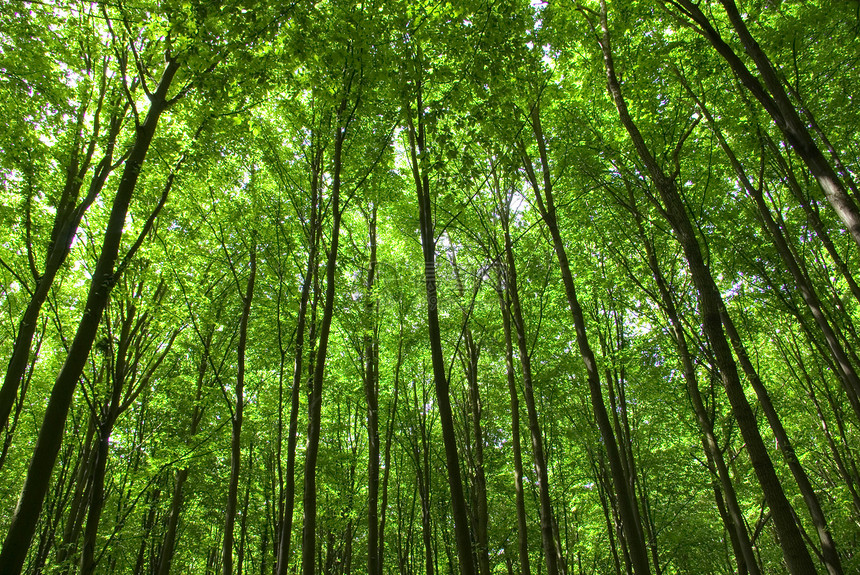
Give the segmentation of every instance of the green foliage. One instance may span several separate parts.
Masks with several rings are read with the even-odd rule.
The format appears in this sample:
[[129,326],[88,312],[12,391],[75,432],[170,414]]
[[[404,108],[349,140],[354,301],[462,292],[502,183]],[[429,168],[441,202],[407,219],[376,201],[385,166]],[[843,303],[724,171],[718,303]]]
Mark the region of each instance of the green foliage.
[[[318,478],[318,568],[326,573],[365,572],[368,531],[367,341],[377,347],[381,475],[387,477],[383,573],[425,570],[421,489],[427,488],[431,554],[440,573],[456,570],[453,522],[426,334],[427,306],[407,117],[421,117],[436,236],[438,305],[472,529],[480,497],[466,365],[466,327],[480,352],[477,363],[491,573],[518,572],[513,440],[499,290],[505,287],[501,198],[511,197],[510,224],[559,544],[570,573],[612,573],[625,564],[613,492],[557,261],[524,166],[541,167],[531,111],[541,117],[557,216],[598,363],[607,410],[633,469],[631,479],[653,561],[668,573],[732,573],[738,568],[713,489],[719,484],[705,455],[672,324],[649,261],[648,242],[682,321],[700,388],[764,573],[783,570],[779,545],[701,323],[698,295],[659,196],[608,95],[598,34],[597,3],[471,2],[206,2],[35,3],[9,0],[0,13],[0,354],[4,366],[53,244],[57,214],[85,199],[104,157],[112,168],[69,242],[71,249],[40,313],[26,375],[0,440],[0,533],[8,529],[54,382],[80,318],[126,155],[138,134],[167,57],[181,63],[126,217],[119,260],[144,233],[140,248],[118,278],[78,388],[25,570],[46,573],[77,567],[86,522],[94,424],[107,415],[119,363],[123,320],[131,311],[148,322],[134,329],[121,397],[128,400],[111,429],[104,506],[96,537],[97,572],[153,572],[162,553],[179,472],[186,472],[172,572],[219,571],[237,370],[237,337],[251,250],[257,248],[258,275],[250,319],[234,568],[250,572],[273,571],[285,502],[288,422],[296,352],[305,361],[298,388],[296,476],[300,494],[308,420],[310,376],[325,295],[337,130],[345,126],[335,312],[324,385]],[[860,513],[857,414],[822,333],[720,140],[763,196],[853,365],[858,370],[857,250],[817,186],[765,112],[672,2],[613,2],[608,11],[616,67],[630,112],[658,163],[675,180],[722,298],[820,499],[847,574],[859,569],[856,535]],[[743,16],[849,190],[857,173],[857,17],[851,2],[745,2]],[[537,481],[524,403],[519,406],[529,553],[533,571],[542,562]],[[817,547],[813,522],[764,416],[757,422],[798,519]],[[312,272],[304,349],[295,350],[301,290],[307,268]],[[717,2],[707,12],[728,44],[754,69]],[[303,502],[296,494],[289,573],[300,569]],[[376,261],[371,262],[369,227],[373,210],[378,212]],[[147,234],[144,226],[167,188],[169,198]],[[522,400],[522,376],[516,350],[511,360]],[[366,288],[371,263],[377,273],[373,289]]]

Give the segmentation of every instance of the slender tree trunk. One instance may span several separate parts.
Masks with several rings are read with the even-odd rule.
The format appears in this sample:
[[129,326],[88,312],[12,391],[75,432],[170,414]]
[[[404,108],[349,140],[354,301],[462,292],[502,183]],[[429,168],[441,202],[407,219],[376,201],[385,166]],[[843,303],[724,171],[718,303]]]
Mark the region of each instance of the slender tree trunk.
[[21,416],[26,405],[25,398],[33,378],[35,366],[40,356],[41,347],[45,340],[44,337],[46,332],[47,318],[43,318],[40,333],[36,339],[35,348],[29,354],[29,366],[25,371],[20,381],[19,391],[17,397],[13,397],[13,404],[12,411],[6,421],[5,428],[0,427],[3,434],[2,448],[0,448],[0,469],[1,471],[7,459],[8,454],[13,441],[13,437],[18,426],[21,421]]
[[71,572],[71,563],[77,552],[78,539],[82,531],[92,485],[91,478],[96,462],[96,448],[92,443],[96,435],[97,423],[96,415],[91,412],[88,420],[86,436],[80,452],[78,466],[73,480],[74,488],[65,521],[60,544],[55,559],[55,563],[62,564],[69,562],[67,572]]
[[[436,397],[442,429],[442,435],[446,458],[446,463],[460,575],[474,575],[474,561],[464,493],[462,485],[460,464],[457,450],[455,429],[448,382],[442,348],[438,309],[436,278],[436,241],[433,217],[426,140],[423,118],[423,102],[419,80],[416,107],[417,127],[413,118],[411,106],[407,114],[410,149],[410,161],[418,199],[420,233],[423,254],[428,323],[428,331]],[[420,64],[420,49],[417,58]]]
[[670,329],[681,364],[687,390],[702,436],[702,442],[708,460],[713,466],[719,482],[719,487],[715,487],[715,495],[718,507],[725,506],[727,512],[723,515],[725,528],[729,532],[739,570],[747,572],[751,575],[761,575],[744,518],[730,474],[713,429],[713,422],[708,414],[701,396],[692,355],[689,349],[684,328],[671,291],[661,270],[654,248],[643,227],[641,214],[636,207],[635,200],[631,190],[628,204],[636,221],[638,236],[645,249],[647,262],[655,281],[660,297],[659,303],[669,319]]
[[744,372],[751,384],[773,432],[780,450],[795,480],[809,512],[822,546],[822,554],[826,568],[831,575],[842,575],[841,562],[817,495],[809,479],[794,450],[787,433],[763,383],[751,362],[733,322],[724,307],[721,310],[723,325]]
[[142,520],[141,525],[143,534],[141,540],[133,572],[136,575],[143,575],[146,556],[147,543],[149,539],[149,535],[156,521],[158,502],[160,498],[161,490],[156,487],[148,495],[149,508]]
[[[166,528],[154,573],[156,575],[169,575],[176,548],[177,532],[183,503],[184,487],[189,475],[189,468],[186,466],[176,471],[174,486]],[[189,437],[191,441],[196,436],[203,413],[202,398],[203,388],[210,359],[210,348],[214,332],[214,325],[212,325],[203,337],[201,358],[198,364],[194,405],[191,415],[189,429]]]
[[404,319],[401,313],[399,324],[398,349],[394,372],[393,397],[391,406],[389,410],[386,437],[384,459],[384,467],[381,491],[381,501],[379,515],[378,552],[377,572],[368,575],[382,575],[384,564],[386,514],[388,502],[388,487],[391,465],[391,448],[396,420],[400,386],[400,372],[403,361],[403,337]]
[[523,381],[523,392],[525,401],[532,448],[533,461],[537,477],[539,497],[540,523],[541,537],[547,569],[547,575],[557,575],[563,572],[563,559],[561,555],[561,549],[557,547],[553,531],[554,519],[549,491],[548,466],[544,448],[542,431],[540,426],[534,391],[531,366],[531,355],[529,350],[519,293],[516,266],[508,222],[503,220],[506,264],[504,269],[506,286],[510,301],[511,321],[515,333]]
[[[623,372],[623,366],[620,370],[611,362],[604,373],[611,416],[619,446],[619,451],[627,489],[627,495],[635,504],[633,508],[635,525],[638,530],[638,536],[650,550],[656,575],[661,575],[656,548],[656,542],[648,539],[646,535],[646,526],[643,521],[638,500],[637,487],[639,482],[638,473],[632,448],[633,441],[629,423]],[[623,350],[623,335],[619,335],[617,344],[609,344],[611,336],[601,330],[598,318],[598,339],[603,355],[611,360],[611,353],[615,345],[619,346],[619,351]],[[603,308],[603,315],[607,318],[617,317],[617,311]],[[626,543],[626,535],[623,531],[618,535]],[[647,505],[647,501],[643,499],[642,506]],[[611,291],[608,296],[613,297]]]
[[378,310],[378,299],[374,293],[376,268],[377,246],[377,204],[375,201],[370,212],[369,229],[370,257],[365,287],[366,291],[365,315],[370,327],[365,328],[367,335],[364,336],[363,347],[364,366],[363,374],[367,413],[368,453],[368,519],[367,564],[368,575],[377,575],[380,571],[379,548],[379,520],[378,516],[380,447],[379,442],[379,397],[378,326],[376,315]]
[[95,548],[99,524],[105,501],[104,485],[110,445],[110,436],[121,409],[121,396],[126,383],[127,353],[131,344],[130,337],[135,322],[136,308],[130,303],[127,314],[123,315],[117,348],[115,354],[114,367],[110,370],[111,393],[110,398],[105,401],[104,408],[100,414],[94,414],[98,422],[96,436],[95,465],[91,476],[92,486],[90,493],[87,519],[82,548],[79,571],[80,575],[88,575],[95,570]]
[[109,445],[110,434],[113,427],[113,421],[109,420],[100,424],[97,436],[96,459],[95,468],[93,472],[87,520],[84,536],[79,571],[80,575],[88,575],[93,572],[96,566],[95,561],[95,549],[98,526],[105,501],[104,486]]
[[415,465],[418,492],[420,497],[421,509],[421,525],[424,559],[425,575],[434,575],[434,558],[432,520],[431,489],[430,448],[427,425],[427,414],[423,406],[427,404],[428,399],[426,389],[422,385],[422,397],[420,402],[417,395],[417,389],[413,388],[414,397],[413,410],[418,421],[417,425],[420,437],[412,437],[412,458]]
[[576,333],[577,344],[587,373],[589,393],[596,424],[603,440],[618,506],[619,515],[630,551],[632,566],[635,575],[647,575],[650,571],[647,549],[640,535],[641,528],[636,527],[635,501],[629,494],[620,451],[604,401],[597,364],[587,335],[584,316],[577,296],[570,265],[558,225],[546,144],[541,126],[539,104],[532,108],[531,121],[540,157],[543,185],[543,195],[532,165],[523,152],[526,172],[534,191],[540,213],[551,235]]
[[288,425],[286,483],[284,497],[284,511],[280,523],[280,532],[278,536],[277,555],[275,575],[286,575],[288,570],[295,498],[295,469],[301,385],[303,378],[303,364],[307,311],[312,286],[316,277],[319,239],[319,183],[323,156],[321,146],[315,150],[311,168],[311,194],[310,217],[308,227],[308,243],[309,249],[307,265],[303,278],[299,301],[294,352],[294,368],[290,399],[290,412]]
[[331,206],[333,220],[331,237],[326,267],[326,288],[323,314],[319,334],[319,340],[313,374],[313,379],[308,408],[309,412],[307,445],[305,455],[304,486],[303,498],[304,512],[302,559],[302,575],[314,575],[316,569],[315,552],[317,547],[316,540],[317,505],[316,480],[316,468],[318,456],[321,426],[321,406],[327,349],[334,308],[336,269],[341,218],[340,195],[343,145],[346,132],[343,115],[346,110],[348,91],[343,96],[337,115],[333,168]]
[[[65,450],[65,457],[60,458],[63,462],[52,490],[47,499],[45,512],[46,516],[36,549],[35,556],[28,570],[34,575],[42,575],[44,569],[51,551],[54,547],[58,532],[58,528],[62,523],[63,516],[71,494],[74,489],[73,478],[81,464],[83,457],[82,453],[69,443]],[[82,430],[76,425],[75,434]]]
[[[250,499],[250,489],[253,477],[251,473],[249,472],[246,479],[244,499],[243,504],[240,523],[240,538],[237,553],[237,564],[236,571],[237,575],[242,575],[244,564],[245,551],[247,543],[247,522]],[[253,438],[249,444],[248,453],[248,465],[249,471],[253,468]]]
[[[805,390],[813,404],[823,433],[827,441],[833,461],[851,496],[856,514],[860,515],[860,493],[857,488],[858,483],[856,467],[853,463],[847,441],[842,431],[841,412],[837,409],[832,410],[837,422],[836,426],[845,455],[838,448],[831,426],[828,422],[815,389],[816,385],[806,366],[797,342],[792,338],[777,338],[777,343],[785,363],[795,378]],[[829,398],[832,394],[823,380],[824,393]]]
[[784,176],[784,180],[788,189],[795,198],[803,210],[809,223],[835,265],[846,282],[856,302],[860,305],[860,286],[857,282],[852,271],[834,244],[829,232],[821,218],[817,203],[810,199],[799,182],[795,173],[784,157],[778,145],[764,132],[761,137],[765,146],[772,151],[771,156],[774,160],[779,172]]
[[521,451],[519,401],[514,366],[514,357],[510,316],[511,312],[510,297],[504,289],[507,285],[499,288],[499,295],[504,331],[506,350],[506,367],[508,388],[510,399],[513,456],[514,460],[514,481],[517,516],[517,543],[519,563],[519,570],[522,575],[531,575],[528,542],[528,526],[524,500],[522,455]]
[[250,259],[250,272],[243,297],[243,308],[240,320],[237,351],[236,403],[233,412],[232,421],[230,475],[225,515],[224,535],[222,545],[222,575],[233,575],[233,553],[234,531],[238,500],[239,479],[241,467],[241,435],[243,420],[244,406],[245,361],[247,341],[247,334],[256,277],[256,252],[257,248],[256,242],[251,246]]
[[[470,319],[471,309],[465,309],[462,314],[462,340],[464,352],[461,353],[461,360],[468,387],[466,406],[466,417],[471,425],[471,441],[466,437],[467,451],[470,455],[470,460],[473,496],[473,507],[471,515],[474,532],[474,551],[480,575],[490,575],[489,553],[489,540],[488,529],[489,519],[486,478],[484,467],[484,435],[481,423],[482,409],[478,375],[478,370],[480,355],[480,344],[476,343],[469,323]],[[451,249],[451,261],[458,293],[462,299],[466,296],[455,251]]]
[[182,506],[184,485],[188,477],[188,468],[178,469],[175,475],[175,480],[166,529],[156,570],[156,575],[166,575],[169,573],[175,551],[177,528]]
[[[837,369],[836,374],[843,386],[856,415],[860,420],[860,379],[852,363],[824,312],[822,304],[809,277],[805,274],[794,255],[784,231],[774,219],[764,199],[762,189],[754,186],[747,176],[742,166],[715,123],[710,111],[697,99],[697,104],[710,125],[720,144],[727,156],[741,184],[753,200],[766,231],[770,236],[781,259],[793,278],[800,294],[806,304],[832,355]],[[828,530],[816,523],[822,542],[829,574],[834,575],[841,572],[841,565]],[[821,515],[812,512],[814,520]]]
[[622,557],[619,557],[618,542],[616,536],[618,524],[617,513],[617,508],[609,494],[610,488],[610,482],[606,475],[606,466],[602,453],[595,453],[593,449],[588,449],[589,461],[596,486],[604,517],[610,550],[616,575],[622,575],[621,560],[623,556],[626,573],[630,573],[630,561],[626,546],[622,540],[621,545]]
[[[739,12],[734,0],[720,0],[736,33],[737,33],[746,52],[753,60],[770,95],[771,101],[765,102],[764,96],[756,90],[751,91],[759,99],[787,140],[821,186],[825,196],[856,242],[860,247],[860,211],[854,201],[848,194],[843,183],[816,143],[804,121],[800,117],[796,108],[790,99],[771,61],[752,36]],[[729,62],[735,69],[738,61],[733,60]]]

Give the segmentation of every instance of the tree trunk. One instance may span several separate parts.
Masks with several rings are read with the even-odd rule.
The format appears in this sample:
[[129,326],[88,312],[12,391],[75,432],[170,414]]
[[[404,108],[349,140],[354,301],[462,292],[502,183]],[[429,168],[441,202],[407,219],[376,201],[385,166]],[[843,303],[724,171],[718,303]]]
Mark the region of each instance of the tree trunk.
[[[237,564],[236,571],[237,575],[242,575],[244,564],[245,551],[247,543],[247,531],[248,525],[247,523],[250,499],[250,489],[253,477],[249,471],[246,478],[245,490],[240,523],[240,538],[237,553]],[[253,438],[249,444],[248,467],[250,472],[253,467]]]
[[506,350],[506,367],[508,388],[510,399],[511,420],[514,467],[515,502],[517,513],[517,542],[519,565],[520,575],[531,575],[528,544],[528,526],[524,500],[522,455],[521,451],[519,401],[514,368],[514,357],[510,316],[511,312],[510,296],[500,286],[499,295],[504,331]]
[[[697,104],[705,116],[734,169],[741,184],[754,201],[765,230],[770,236],[782,261],[794,279],[800,293],[828,346],[838,367],[837,376],[842,383],[856,414],[860,417],[860,379],[823,311],[821,303],[809,278],[802,270],[791,249],[783,229],[774,220],[763,196],[762,189],[754,187],[733,152],[717,127],[709,111],[697,98]],[[818,534],[825,565],[830,575],[842,575],[841,562],[819,501],[805,471],[797,459],[786,432],[755,369],[749,360],[741,340],[727,311],[723,308],[723,323],[744,370],[753,385],[767,418],[777,438],[779,446],[798,485]]]
[[294,367],[290,401],[290,412],[288,426],[286,480],[284,499],[284,511],[280,523],[277,548],[276,575],[286,575],[288,570],[295,498],[295,467],[301,385],[303,378],[303,362],[307,312],[311,289],[316,277],[319,239],[319,190],[322,159],[322,147],[317,147],[314,153],[311,168],[311,194],[310,217],[308,227],[308,243],[309,249],[307,265],[303,278],[299,301],[294,352]]
[[523,392],[526,405],[528,426],[531,439],[533,461],[538,483],[541,538],[547,569],[547,575],[557,575],[564,572],[561,549],[557,547],[553,531],[554,519],[549,491],[548,466],[544,449],[542,432],[538,416],[533,384],[531,365],[531,355],[528,346],[524,319],[519,294],[516,267],[508,220],[503,220],[506,264],[504,268],[506,289],[510,300],[511,323],[515,333],[523,381]]
[[384,469],[382,481],[380,510],[379,515],[378,551],[377,572],[368,575],[382,575],[384,563],[386,515],[388,500],[388,487],[391,465],[391,448],[397,413],[400,385],[400,372],[403,361],[403,335],[404,319],[401,313],[399,324],[398,350],[394,373],[394,384],[392,404],[389,409],[384,458]]
[[[182,507],[184,486],[189,476],[189,468],[186,466],[176,471],[174,488],[171,500],[166,529],[157,561],[154,571],[154,575],[169,575],[176,548],[177,533]],[[191,415],[189,429],[189,438],[192,439],[196,436],[203,413],[202,400],[203,387],[210,359],[210,348],[214,332],[214,323],[203,337],[201,358],[198,364],[194,405]]]
[[826,568],[831,575],[842,575],[841,562],[817,495],[793,448],[787,433],[763,383],[757,373],[744,347],[741,339],[727,311],[722,307],[721,312],[724,327],[744,372],[751,384],[773,432],[780,450],[795,480],[809,512],[822,546],[822,555]]
[[331,206],[333,219],[331,238],[326,266],[326,288],[323,314],[319,334],[319,340],[313,374],[312,388],[309,396],[308,433],[305,460],[303,501],[304,507],[304,516],[302,558],[302,575],[314,575],[316,568],[315,554],[316,548],[317,495],[316,490],[316,468],[318,456],[321,426],[321,407],[327,348],[334,308],[336,268],[341,217],[340,196],[343,145],[346,132],[343,115],[347,105],[348,91],[343,96],[337,115],[333,168]]
[[723,516],[725,528],[729,532],[739,572],[746,572],[750,575],[761,575],[744,518],[730,474],[713,429],[713,423],[705,407],[700,391],[693,358],[688,345],[685,331],[670,288],[661,270],[653,245],[647,236],[643,227],[642,216],[636,207],[635,199],[631,189],[628,205],[636,221],[638,237],[645,249],[647,262],[655,281],[660,297],[659,304],[669,319],[670,329],[681,364],[686,386],[702,436],[702,443],[708,460],[714,468],[719,482],[719,487],[715,487],[715,495],[718,507],[725,505],[726,512]]
[[[459,353],[468,387],[467,401],[465,401],[467,425],[471,424],[471,442],[467,436],[466,442],[471,470],[473,506],[471,516],[474,532],[474,553],[480,575],[490,575],[489,551],[487,486],[484,465],[484,446],[483,429],[481,423],[482,407],[478,376],[478,368],[480,356],[480,344],[475,342],[470,324],[471,307],[463,310],[462,315],[463,327],[461,331],[464,352]],[[455,281],[460,298],[464,298],[466,294],[460,273],[455,251],[452,247],[450,251]],[[475,289],[479,289],[480,283]]]
[[415,409],[420,421],[421,436],[420,440],[421,446],[419,451],[417,438],[413,445],[413,457],[416,467],[418,489],[421,501],[421,507],[422,517],[421,521],[424,552],[425,575],[434,575],[434,557],[431,508],[431,496],[430,447],[427,435],[426,418],[423,412],[423,406],[416,401]]
[[156,521],[158,502],[160,498],[161,490],[157,487],[152,490],[148,496],[149,504],[149,508],[147,512],[143,517],[141,527],[143,532],[133,572],[134,575],[143,575],[146,556],[146,548],[149,535]]
[[810,200],[805,193],[803,187],[797,180],[796,174],[786,161],[778,147],[766,133],[761,135],[765,145],[772,151],[772,157],[775,161],[777,167],[784,176],[788,189],[799,203],[815,233],[845,280],[856,302],[860,305],[860,288],[853,274],[845,260],[837,249],[824,223],[821,219],[817,203]]
[[365,334],[363,344],[363,374],[367,413],[368,453],[368,529],[367,552],[367,571],[369,575],[377,575],[381,570],[379,555],[379,520],[378,516],[380,447],[379,442],[379,390],[378,329],[377,315],[378,309],[378,298],[374,293],[377,250],[377,203],[374,201],[371,211],[369,226],[370,259],[365,286],[366,291],[365,320],[370,325],[365,327]]
[[764,83],[763,87],[729,45],[724,41],[697,4],[690,0],[678,0],[686,15],[696,23],[703,35],[726,61],[743,84],[754,96],[771,117],[786,139],[817,180],[826,198],[860,249],[860,210],[847,192],[842,182],[813,139],[806,125],[800,118],[784,89],[772,64],[748,30],[733,0],[720,0],[732,25],[747,53],[753,60]]
[[240,320],[237,350],[236,405],[233,411],[231,441],[230,475],[225,513],[224,535],[222,545],[222,575],[233,575],[233,556],[234,528],[238,502],[239,479],[241,467],[241,434],[244,410],[245,359],[247,340],[247,334],[256,275],[256,252],[257,248],[255,239],[250,252],[250,272],[243,298],[243,308]]
[[[857,487],[860,483],[849,447],[849,442],[845,436],[841,412],[834,404],[832,400],[832,395],[826,381],[821,382],[836,422],[836,432],[839,436],[843,451],[837,446],[833,431],[825,416],[821,403],[815,390],[816,386],[803,358],[797,342],[793,337],[777,339],[781,354],[791,373],[804,389],[815,407],[821,429],[827,441],[834,463],[852,498],[855,514],[860,514],[860,494]],[[808,345],[814,350],[814,343],[807,340]]]
[[[81,150],[77,136],[66,170],[65,184],[61,196],[60,204],[57,209],[45,260],[44,272],[40,275],[34,275],[36,285],[20,321],[2,386],[0,390],[0,430],[6,428],[19,386],[24,379],[30,351],[42,306],[51,290],[54,280],[70,251],[81,219],[103,188],[107,178],[113,170],[113,156],[116,140],[120,131],[125,113],[125,109],[111,117],[104,156],[96,167],[90,182],[86,196],[77,204],[84,177],[89,169],[99,129],[99,119],[106,87],[103,83],[95,115],[93,135],[88,147],[84,152],[84,159],[79,158]],[[82,124],[86,106],[82,106],[78,121],[78,128]]]
[[540,213],[551,235],[576,333],[577,344],[587,373],[589,393],[596,424],[603,440],[613,485],[617,499],[619,515],[629,544],[633,571],[637,575],[647,575],[650,571],[647,549],[643,540],[638,534],[642,530],[636,524],[635,500],[630,497],[618,444],[605,405],[596,360],[588,339],[583,312],[579,303],[568,258],[558,225],[547,151],[540,120],[539,104],[532,108],[531,121],[540,156],[543,184],[543,195],[530,161],[523,157],[527,175],[534,190]]
[[[417,127],[413,118],[411,104],[407,113],[410,159],[418,203],[420,235],[424,261],[424,274],[427,306],[428,330],[435,389],[441,424],[451,502],[460,575],[474,575],[474,557],[471,544],[465,498],[462,485],[460,464],[457,450],[455,429],[448,382],[442,348],[437,297],[436,274],[436,243],[429,177],[429,163],[423,117],[424,109],[419,79],[416,107]],[[420,64],[421,57],[419,49],[418,59]]]
[[[852,363],[824,312],[822,304],[809,278],[802,269],[794,255],[787,239],[787,235],[774,219],[764,199],[762,189],[754,187],[714,121],[708,110],[697,98],[697,104],[710,125],[720,145],[726,154],[742,186],[753,200],[765,230],[771,238],[779,256],[794,280],[800,294],[807,306],[834,359],[837,369],[836,374],[843,386],[856,415],[860,420],[860,379]],[[837,553],[826,551],[834,545],[827,529],[819,526],[819,533],[823,536],[822,542],[829,574],[836,575],[842,571]],[[819,514],[813,512],[813,517]]]

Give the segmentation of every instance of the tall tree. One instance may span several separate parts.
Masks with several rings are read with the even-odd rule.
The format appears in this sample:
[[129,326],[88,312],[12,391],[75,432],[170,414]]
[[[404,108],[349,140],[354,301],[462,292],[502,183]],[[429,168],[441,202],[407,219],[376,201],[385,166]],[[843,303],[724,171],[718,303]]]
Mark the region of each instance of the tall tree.
[[525,146],[521,143],[521,152],[528,180],[535,194],[537,206],[542,218],[550,232],[555,252],[560,265],[565,293],[576,332],[577,345],[587,373],[589,394],[596,423],[604,442],[624,535],[630,550],[631,562],[636,575],[651,573],[645,543],[641,536],[642,530],[637,520],[636,502],[629,488],[616,437],[607,412],[600,381],[600,376],[593,350],[589,342],[584,315],[577,293],[567,253],[558,223],[548,153],[542,127],[539,102],[535,102],[531,108],[529,119],[539,154],[539,172],[535,171],[531,159],[526,154]]
[[450,387],[443,354],[439,318],[436,267],[436,249],[437,238],[434,219],[425,113],[423,75],[421,71],[424,65],[421,49],[419,44],[407,65],[414,71],[410,80],[410,93],[405,98],[406,129],[409,141],[409,161],[417,197],[420,233],[424,266],[428,329],[436,400],[439,406],[440,421],[445,452],[460,575],[474,575],[474,558],[470,540],[468,518],[457,447],[450,393]]
[[[136,139],[124,166],[122,178],[112,205],[111,215],[104,234],[104,240],[85,305],[86,312],[81,319],[67,358],[55,381],[25,482],[0,554],[0,573],[17,574],[22,568],[36,525],[62,439],[63,430],[76,385],[94,341],[101,318],[112,288],[117,279],[115,265],[119,253],[125,219],[147,152],[154,136],[160,117],[184,92],[170,98],[169,91],[181,63],[168,54],[166,65],[156,88],[150,95],[150,107],[145,118],[138,126]],[[134,246],[125,256],[126,261],[137,250]]]
[[603,54],[609,93],[618,111],[620,119],[631,139],[638,155],[646,167],[663,203],[664,213],[685,253],[693,280],[698,292],[703,327],[714,352],[723,383],[747,445],[748,451],[772,514],[786,562],[792,573],[814,573],[815,569],[804,540],[794,519],[794,513],[776,473],[757,426],[754,414],[744,394],[736,364],[722,324],[721,310],[724,306],[718,289],[704,261],[699,243],[673,177],[665,173],[650,151],[629,112],[615,70],[605,1],[601,0],[599,43]]
[[334,115],[334,148],[332,160],[331,210],[332,216],[332,226],[326,266],[326,289],[312,382],[308,400],[308,436],[305,454],[304,490],[303,495],[304,519],[302,542],[302,571],[304,575],[314,575],[316,567],[316,534],[317,508],[316,469],[321,429],[322,394],[329,337],[334,310],[335,286],[340,228],[342,209],[340,204],[341,182],[343,166],[343,148],[348,127],[357,104],[350,108],[355,70],[347,68],[343,73],[339,104]]
[[[235,403],[231,408],[231,435],[230,468],[222,550],[222,575],[232,575],[233,569],[234,528],[237,511],[237,503],[241,467],[242,429],[245,399],[244,395],[248,328],[254,291],[257,267],[256,259],[257,255],[256,238],[252,238],[249,260],[249,273],[244,292],[241,296],[242,308],[239,324],[239,336],[237,346],[237,368],[235,388]],[[239,281],[237,270],[230,258],[230,254],[226,253],[235,281]],[[227,251],[227,247],[222,243],[223,250]]]

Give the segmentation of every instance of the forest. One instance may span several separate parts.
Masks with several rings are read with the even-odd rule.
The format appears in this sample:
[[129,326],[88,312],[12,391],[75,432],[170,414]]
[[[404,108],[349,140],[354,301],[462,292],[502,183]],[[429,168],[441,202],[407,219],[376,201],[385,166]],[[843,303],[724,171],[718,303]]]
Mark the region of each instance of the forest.
[[492,575],[856,574],[860,570],[860,284],[860,3],[854,0],[41,0],[5,0],[0,8],[0,439],[0,574]]

